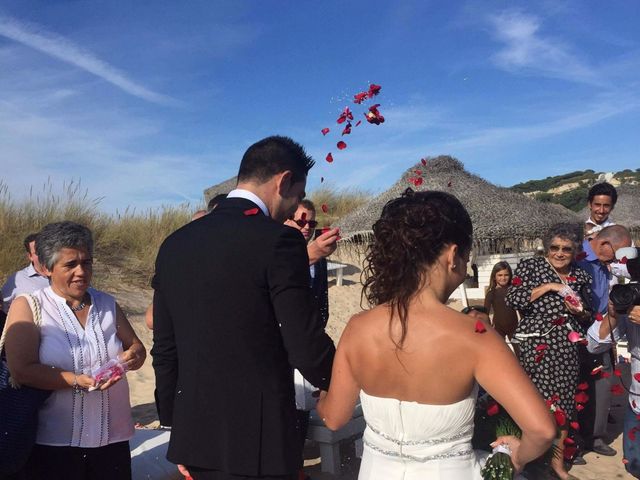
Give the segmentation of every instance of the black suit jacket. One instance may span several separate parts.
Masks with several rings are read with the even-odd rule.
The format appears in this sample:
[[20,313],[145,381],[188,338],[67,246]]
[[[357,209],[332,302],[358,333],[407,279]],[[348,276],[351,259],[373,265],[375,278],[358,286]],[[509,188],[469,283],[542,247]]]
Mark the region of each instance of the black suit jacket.
[[257,214],[247,215],[246,211],[258,207],[246,199],[232,198],[224,201],[210,214],[181,228],[165,240],[158,254],[154,279],[154,344],[151,352],[156,376],[157,399],[160,423],[173,426],[167,457],[171,462],[242,475],[260,476],[294,473],[301,465],[301,446],[297,438],[292,367],[299,369],[315,386],[328,389],[335,348],[332,341],[325,333],[310,294],[307,247],[300,232],[264,216],[259,209]]

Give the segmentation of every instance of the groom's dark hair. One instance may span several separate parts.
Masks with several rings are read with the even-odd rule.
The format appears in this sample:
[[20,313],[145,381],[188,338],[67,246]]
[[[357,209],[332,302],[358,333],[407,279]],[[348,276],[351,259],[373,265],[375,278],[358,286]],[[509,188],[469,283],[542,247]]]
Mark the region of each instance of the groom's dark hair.
[[315,161],[307,154],[302,146],[288,137],[282,136],[270,136],[259,141],[249,147],[243,156],[238,175],[238,182],[255,181],[262,183],[267,181],[275,175],[289,169],[293,175],[293,183],[304,180]]

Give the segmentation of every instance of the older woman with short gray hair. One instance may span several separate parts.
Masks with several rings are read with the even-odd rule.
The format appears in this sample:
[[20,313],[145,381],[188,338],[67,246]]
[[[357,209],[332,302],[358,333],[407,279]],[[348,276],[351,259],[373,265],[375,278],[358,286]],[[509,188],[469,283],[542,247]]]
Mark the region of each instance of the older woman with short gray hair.
[[[53,391],[40,410],[36,443],[26,468],[26,478],[40,479],[89,480],[100,479],[129,480],[131,476],[129,441],[134,432],[129,399],[129,390],[124,371],[141,368],[147,354],[123,312],[112,296],[90,287],[93,270],[93,241],[91,231],[82,225],[68,221],[46,225],[38,235],[37,252],[51,285],[33,293],[32,298],[40,307],[42,324],[39,329],[35,327],[33,312],[26,297],[19,297],[14,301],[9,312],[5,348],[9,369],[16,383]],[[101,379],[97,375],[100,367],[118,362],[111,378]]]
[[[581,226],[563,223],[550,227],[543,239],[544,255],[521,260],[516,270],[506,297],[507,304],[520,312],[521,318],[516,329],[514,342],[518,342],[520,347],[520,363],[544,398],[566,413],[567,421],[559,426],[561,434],[557,446],[562,454],[569,422],[576,417],[575,394],[579,376],[578,341],[583,338],[591,319],[590,303],[591,293],[591,276],[584,270],[576,265],[575,260],[581,245]],[[556,475],[563,479],[572,478],[564,468],[562,455],[552,459],[552,467]]]

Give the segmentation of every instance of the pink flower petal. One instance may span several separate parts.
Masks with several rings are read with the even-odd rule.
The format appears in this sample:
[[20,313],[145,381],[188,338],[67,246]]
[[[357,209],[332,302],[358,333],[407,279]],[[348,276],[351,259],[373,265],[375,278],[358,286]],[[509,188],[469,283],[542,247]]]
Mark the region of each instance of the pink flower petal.
[[330,132],[330,129],[328,128],[323,128],[321,131],[322,134],[326,136],[326,134]]

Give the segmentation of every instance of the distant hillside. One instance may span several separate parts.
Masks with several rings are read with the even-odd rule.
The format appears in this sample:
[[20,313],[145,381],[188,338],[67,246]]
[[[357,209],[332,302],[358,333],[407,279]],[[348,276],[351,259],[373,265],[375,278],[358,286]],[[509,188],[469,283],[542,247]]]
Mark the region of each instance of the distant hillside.
[[635,170],[628,169],[618,172],[596,172],[592,170],[576,171],[562,175],[549,177],[539,180],[532,180],[512,186],[512,190],[519,192],[543,202],[557,203],[577,212],[585,207],[587,194],[591,185],[598,182],[606,181],[615,186],[623,184],[640,184],[640,168]]

